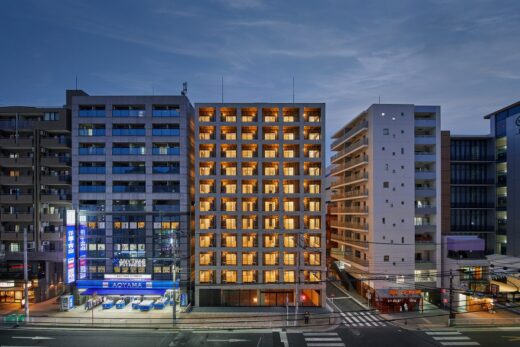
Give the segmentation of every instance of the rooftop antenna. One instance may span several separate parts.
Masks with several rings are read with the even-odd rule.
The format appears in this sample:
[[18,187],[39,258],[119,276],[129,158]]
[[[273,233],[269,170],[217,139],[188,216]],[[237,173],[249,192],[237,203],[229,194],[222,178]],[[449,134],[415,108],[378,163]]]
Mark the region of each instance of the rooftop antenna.
[[221,78],[221,103],[224,103],[224,80],[222,75]]
[[182,88],[181,95],[186,96],[187,94],[188,88],[188,84],[186,81],[182,83]]
[[78,78],[76,74],[75,79],[75,90],[78,90]]
[[379,105],[381,102],[380,98],[381,100],[380,96],[378,97],[379,103],[378,101]]
[[295,79],[293,75],[292,82],[292,102],[294,105],[295,99]]

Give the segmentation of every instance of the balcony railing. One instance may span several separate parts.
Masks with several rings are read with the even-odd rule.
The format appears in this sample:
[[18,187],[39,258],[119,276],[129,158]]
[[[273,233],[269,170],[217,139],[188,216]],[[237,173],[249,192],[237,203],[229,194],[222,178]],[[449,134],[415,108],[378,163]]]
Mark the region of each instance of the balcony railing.
[[331,208],[331,213],[334,214],[364,214],[368,213],[368,207],[364,206],[359,206],[361,207],[339,207]]
[[337,179],[332,183],[332,187],[335,187],[352,183],[357,181],[364,180],[368,179],[368,174],[369,173],[365,172],[363,173],[359,173],[345,177],[344,177]]
[[333,222],[331,226],[334,228],[350,229],[368,231],[368,224],[366,223],[358,223],[339,221],[335,221],[337,222]]
[[368,190],[355,190],[353,191],[343,192],[336,194],[331,195],[331,200],[341,200],[350,199],[363,198],[368,197]]
[[332,233],[331,236],[331,240],[337,242],[341,242],[357,246],[363,248],[368,249],[369,245],[368,241],[357,240],[350,237],[346,237],[346,236],[334,233]]
[[341,250],[337,248],[332,248],[331,251],[331,255],[335,258],[339,260],[347,261],[348,262],[352,262],[364,267],[368,267],[369,265],[369,261],[353,256],[350,252],[346,252]]
[[363,129],[368,129],[368,123],[367,121],[363,121],[363,122],[355,126],[351,129],[342,135],[332,143],[331,147],[332,149],[336,147],[336,146],[344,141],[348,140],[351,137],[356,133]]
[[331,158],[331,162],[333,162],[340,158],[349,154],[360,148],[368,145],[368,139],[365,138],[357,141],[344,149],[340,151]]

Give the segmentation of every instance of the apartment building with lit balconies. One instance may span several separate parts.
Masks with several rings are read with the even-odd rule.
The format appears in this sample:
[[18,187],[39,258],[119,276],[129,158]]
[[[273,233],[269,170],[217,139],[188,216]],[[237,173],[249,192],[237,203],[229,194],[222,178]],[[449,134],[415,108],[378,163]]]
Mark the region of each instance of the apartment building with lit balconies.
[[325,301],[325,209],[324,203],[325,137],[325,105],[321,104],[240,103],[236,104],[201,103],[195,105],[195,287],[197,306],[283,306],[288,305],[309,306],[323,306]]
[[[331,251],[332,257],[338,261],[339,267],[347,272],[361,294],[369,297],[373,304],[385,310],[399,310],[398,301],[391,301],[389,291],[414,288],[416,283],[422,284],[419,288],[439,287],[440,282],[436,272],[441,266],[440,251],[440,211],[437,207],[440,196],[440,108],[436,106],[374,104],[357,116],[334,134],[331,148],[334,153],[331,159],[333,180],[331,186],[332,217],[331,224],[332,230],[331,239],[336,245]],[[406,292],[408,307],[415,309],[420,300],[418,292]]]
[[65,108],[51,107],[0,107],[0,281],[2,285],[0,289],[0,302],[22,302],[24,291],[23,268],[24,230],[27,231],[28,264],[29,276],[29,302],[39,302],[48,299],[62,292],[66,283],[63,262],[65,256],[64,243],[66,210],[71,207],[70,118]]

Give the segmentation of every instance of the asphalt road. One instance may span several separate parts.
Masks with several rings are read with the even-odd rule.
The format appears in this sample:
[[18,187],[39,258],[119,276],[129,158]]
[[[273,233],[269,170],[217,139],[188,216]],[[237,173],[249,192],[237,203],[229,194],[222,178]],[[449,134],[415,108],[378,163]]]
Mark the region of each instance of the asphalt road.
[[273,346],[273,336],[278,337],[278,333],[268,332],[241,332],[237,333],[229,332],[198,331],[172,332],[153,330],[103,330],[99,329],[89,330],[35,329],[27,329],[20,328],[14,329],[0,330],[0,346],[20,346],[59,347],[63,346],[72,347],[123,347],[135,346],[158,347],[193,346],[224,347],[224,346],[243,347],[255,346],[262,347]]
[[24,347],[28,346],[47,347],[65,346],[70,347],[127,347],[131,346],[162,347],[189,346],[228,347],[252,347],[283,346],[283,339],[287,341],[289,347],[365,347],[380,346],[389,347],[393,346],[400,347],[468,346],[511,347],[520,345],[520,328],[475,328],[467,330],[461,329],[444,329],[428,331],[411,331],[392,326],[375,328],[354,328],[343,325],[335,329],[324,331],[287,333],[267,330],[255,331],[191,331],[173,332],[154,330],[120,330],[98,329],[89,330],[45,329],[27,329],[23,328],[5,329],[0,329],[0,346],[6,347],[11,346]]

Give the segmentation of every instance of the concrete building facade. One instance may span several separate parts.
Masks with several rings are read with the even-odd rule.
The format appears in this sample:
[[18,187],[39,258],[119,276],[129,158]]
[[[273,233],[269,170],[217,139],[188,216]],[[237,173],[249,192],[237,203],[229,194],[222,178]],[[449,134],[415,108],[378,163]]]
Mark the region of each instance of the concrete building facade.
[[490,134],[495,140],[496,180],[496,216],[497,246],[496,253],[516,257],[520,257],[520,215],[518,207],[520,204],[520,101],[493,112],[484,117],[490,121]]
[[233,104],[201,103],[195,105],[195,267],[196,305],[201,306],[323,306],[325,302],[325,194],[324,190],[325,150],[325,105],[317,103],[245,103]]
[[[400,301],[391,298],[396,290],[417,288],[427,292],[440,285],[441,248],[437,246],[441,241],[441,212],[438,206],[441,191],[440,176],[440,106],[428,106],[374,104],[357,116],[334,134],[331,149],[335,153],[331,159],[333,180],[332,187],[332,231],[331,240],[337,245],[330,253],[351,277],[360,293],[370,299],[375,306],[380,305],[383,311],[399,310]],[[411,309],[417,309],[420,298],[415,290],[404,294]]]
[[72,115],[72,179],[73,207],[78,213],[78,288],[95,288],[95,284],[113,274],[126,279],[152,279],[146,287],[155,288],[155,283],[168,287],[174,278],[180,282],[180,292],[191,296],[190,260],[191,210],[191,182],[192,122],[193,108],[186,96],[91,96],[81,91],[69,91],[68,100]]
[[64,288],[64,267],[65,217],[67,209],[71,208],[70,118],[65,108],[53,107],[0,107],[0,114],[0,283],[0,302],[21,302],[24,294],[23,270],[24,230],[27,231],[29,271],[29,302],[39,302],[60,294]]

